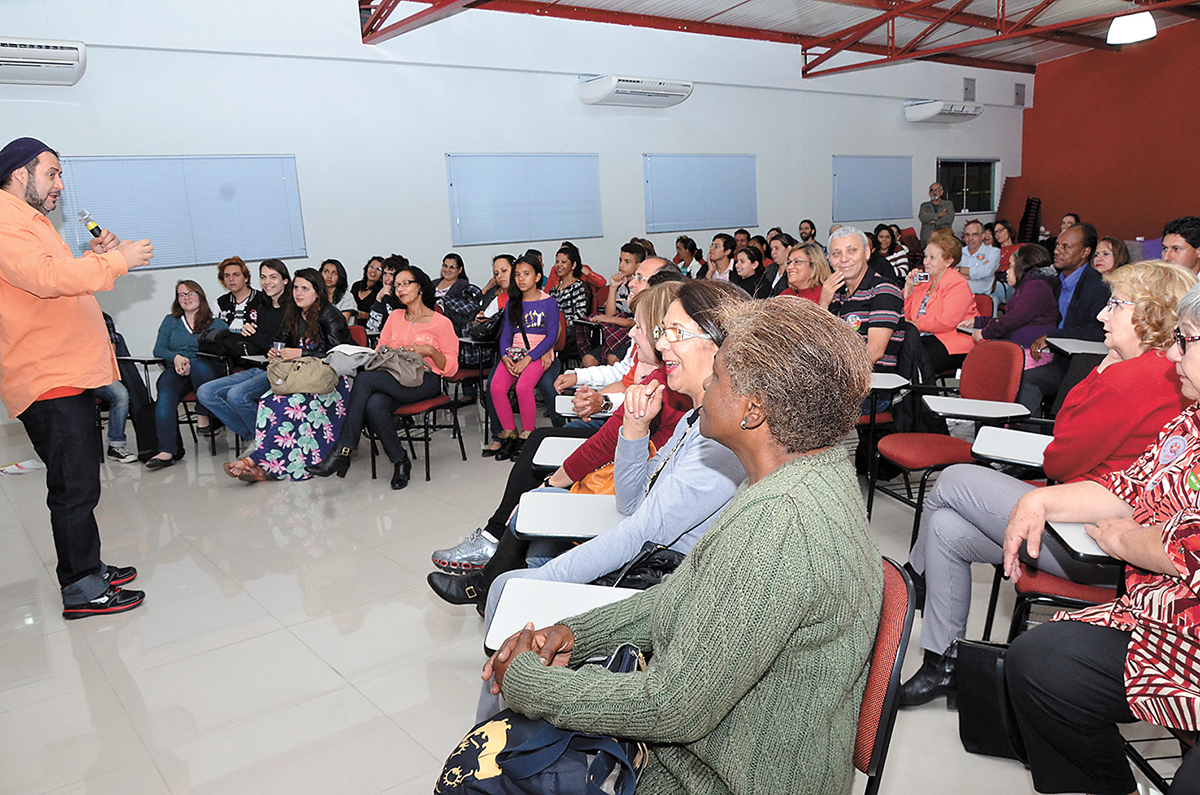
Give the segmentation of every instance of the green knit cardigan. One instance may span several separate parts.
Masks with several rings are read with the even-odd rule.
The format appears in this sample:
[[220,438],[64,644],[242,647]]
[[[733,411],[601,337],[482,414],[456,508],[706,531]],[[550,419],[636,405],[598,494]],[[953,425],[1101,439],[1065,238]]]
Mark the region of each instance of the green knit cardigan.
[[635,642],[651,659],[646,673],[612,674],[599,667],[544,667],[533,652],[517,656],[506,673],[502,690],[511,708],[564,728],[647,741],[652,754],[637,793],[765,793],[831,795],[849,792],[853,780],[852,753],[859,709],[882,600],[882,559],[869,535],[859,485],[842,447],[798,458],[749,487],[746,483],[676,572],[659,585],[624,601],[565,620],[577,639],[571,665],[609,653],[621,642]]

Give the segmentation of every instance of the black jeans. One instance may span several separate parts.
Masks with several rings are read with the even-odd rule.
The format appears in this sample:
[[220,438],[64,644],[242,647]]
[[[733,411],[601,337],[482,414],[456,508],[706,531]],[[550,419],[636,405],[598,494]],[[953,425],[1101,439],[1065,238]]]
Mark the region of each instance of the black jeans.
[[101,544],[98,527],[93,512],[100,499],[101,438],[95,420],[95,406],[93,390],[85,390],[82,394],[35,402],[19,416],[38,456],[46,466],[47,501],[58,562],[56,571],[66,605],[87,601],[102,595],[108,586],[102,575],[105,569],[100,557]]
[[388,371],[364,371],[356,376],[347,406],[347,415],[336,446],[356,448],[365,422],[380,441],[385,454],[394,465],[407,457],[403,444],[396,432],[393,416],[395,408],[433,398],[441,392],[441,377],[431,371],[426,371],[422,385],[415,387],[404,387]]
[[533,467],[533,459],[542,440],[548,437],[587,438],[596,432],[591,428],[540,428],[533,431],[523,447],[510,472],[502,500],[484,529],[499,540],[497,551],[482,571],[483,580],[489,585],[504,572],[524,567],[528,542],[517,538],[508,528],[508,520],[523,494],[540,486],[544,475]]
[[967,354],[949,354],[944,344],[935,335],[921,335],[920,340],[935,374],[952,372],[960,368],[965,360]]

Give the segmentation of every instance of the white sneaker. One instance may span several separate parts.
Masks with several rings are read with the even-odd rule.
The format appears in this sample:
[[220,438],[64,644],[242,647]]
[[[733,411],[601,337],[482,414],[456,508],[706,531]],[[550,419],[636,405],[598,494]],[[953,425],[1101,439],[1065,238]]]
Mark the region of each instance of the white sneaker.
[[484,536],[482,528],[477,529],[465,537],[453,548],[434,551],[432,561],[439,568],[451,573],[460,573],[483,568],[495,553],[498,544]]
[[120,463],[132,463],[138,461],[138,456],[124,447],[119,448],[110,446],[107,450],[107,456],[112,459]]

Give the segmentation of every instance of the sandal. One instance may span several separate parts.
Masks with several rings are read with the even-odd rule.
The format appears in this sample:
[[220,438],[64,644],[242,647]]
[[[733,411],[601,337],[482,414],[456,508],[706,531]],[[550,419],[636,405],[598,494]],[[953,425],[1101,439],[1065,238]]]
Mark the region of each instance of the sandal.
[[239,478],[245,471],[244,462],[248,459],[240,459],[233,462],[227,462],[223,464],[223,468],[226,474],[232,478]]
[[242,458],[239,463],[244,465],[243,470],[237,477],[242,481],[248,483],[262,482],[270,479],[270,476],[263,470],[250,458]]

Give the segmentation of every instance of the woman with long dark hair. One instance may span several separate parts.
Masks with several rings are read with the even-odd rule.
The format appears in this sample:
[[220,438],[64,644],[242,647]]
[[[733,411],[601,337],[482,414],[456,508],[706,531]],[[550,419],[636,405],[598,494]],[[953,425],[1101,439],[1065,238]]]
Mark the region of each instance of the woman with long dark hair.
[[394,467],[391,489],[405,489],[411,473],[411,462],[395,430],[393,414],[397,407],[430,399],[441,392],[441,376],[453,376],[458,370],[458,337],[450,320],[435,311],[434,289],[430,278],[420,268],[410,266],[397,272],[394,283],[396,294],[405,309],[391,314],[381,333],[378,347],[412,352],[421,356],[426,367],[422,383],[414,387],[404,386],[387,370],[365,370],[357,375],[350,395],[344,424],[331,453],[319,463],[305,467],[309,473],[322,477],[334,474],[344,478],[350,464],[350,455],[358,444],[364,423],[370,427]]
[[366,322],[371,308],[375,302],[382,285],[383,265],[383,257],[373,255],[364,267],[362,279],[355,282],[350,289],[350,293],[353,297],[356,307],[356,321],[361,324]]
[[351,292],[346,269],[338,259],[328,259],[322,262],[320,271],[327,301],[344,314],[347,323],[357,311],[357,305]]
[[566,322],[566,334],[567,348],[564,354],[573,353],[577,354],[578,349],[575,337],[575,324],[577,320],[586,318],[588,314],[589,295],[587,285],[582,278],[582,265],[577,248],[563,246],[556,254],[554,270],[558,278],[557,283],[550,291],[550,295],[554,298],[563,314]]
[[[176,283],[174,300],[170,312],[160,324],[154,349],[154,356],[163,360],[167,367],[158,379],[155,418],[158,446],[158,453],[146,462],[147,469],[158,469],[170,466],[184,453],[177,443],[178,406],[183,396],[223,374],[223,367],[213,360],[199,357],[199,337],[211,329],[227,329],[228,325],[221,319],[215,318],[200,284],[191,280],[181,280]],[[201,408],[197,422],[201,428],[207,428],[209,421],[207,411]]]

